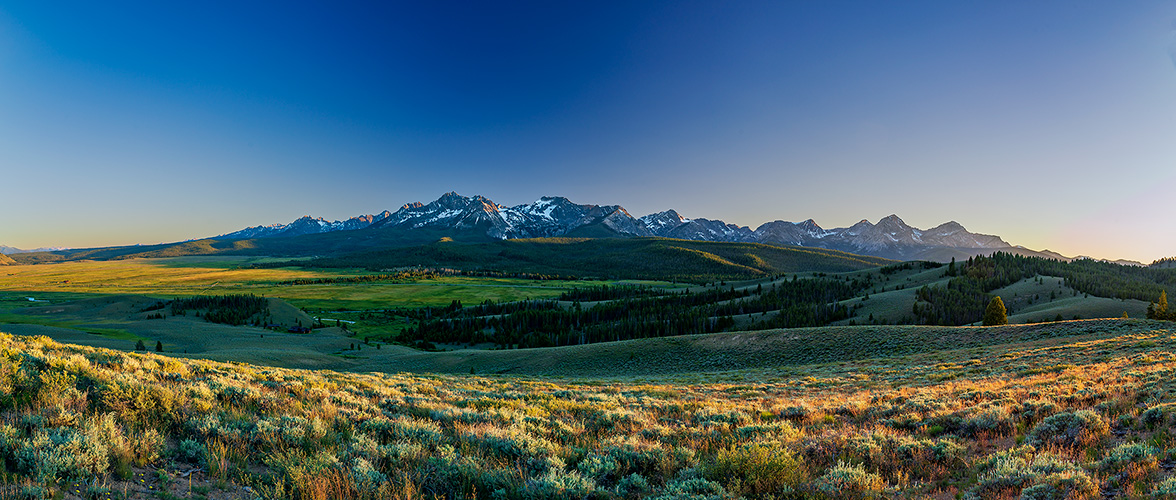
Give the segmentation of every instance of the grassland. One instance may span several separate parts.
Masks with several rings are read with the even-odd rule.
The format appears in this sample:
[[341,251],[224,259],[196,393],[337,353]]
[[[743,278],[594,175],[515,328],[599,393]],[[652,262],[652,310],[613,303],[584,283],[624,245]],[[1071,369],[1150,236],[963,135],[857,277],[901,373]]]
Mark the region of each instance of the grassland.
[[[585,376],[551,377],[381,374],[294,370],[61,345],[43,337],[0,336],[0,453],[5,465],[3,498],[27,498],[53,491],[63,498],[715,498],[1131,498],[1171,498],[1176,489],[1171,470],[1176,449],[1172,426],[1176,424],[1176,332],[1171,323],[1139,320],[1107,320],[989,328],[851,327],[743,339],[740,345],[696,338],[682,351],[621,361],[607,351],[579,352],[576,358],[599,358],[624,368],[610,373],[582,370]],[[664,338],[632,342],[636,352],[646,352]],[[521,372],[547,373],[534,356],[535,368]],[[726,353],[712,365],[707,355]]]
[[26,297],[51,299],[56,302],[116,294],[132,294],[164,298],[210,294],[251,294],[281,298],[300,308],[320,310],[355,310],[448,305],[453,299],[473,305],[486,300],[509,301],[530,298],[551,298],[574,286],[589,286],[603,282],[490,278],[444,277],[416,281],[302,285],[283,284],[291,281],[366,275],[368,271],[352,269],[250,268],[249,264],[273,260],[242,257],[180,257],[176,258],[72,262],[4,267],[0,274],[0,307],[33,305]]
[[[188,257],[180,258],[83,262],[7,267],[0,285],[0,323],[15,324],[7,329],[13,333],[47,335],[59,341],[129,351],[140,339],[150,346],[159,341],[167,352],[214,359],[292,367],[374,371],[410,371],[595,375],[623,369],[631,358],[694,357],[692,340],[667,339],[638,348],[625,343],[599,349],[608,354],[597,356],[589,345],[579,351],[483,351],[462,345],[443,346],[456,352],[432,354],[386,344],[377,349],[369,340],[391,338],[414,324],[402,316],[379,313],[387,309],[449,305],[454,299],[471,306],[485,300],[503,301],[553,297],[572,287],[598,286],[599,281],[528,280],[513,278],[441,277],[416,281],[288,285],[290,281],[361,276],[368,272],[347,269],[249,268],[256,258]],[[312,324],[311,316],[327,319],[326,324],[346,327],[283,337],[262,328],[218,326],[192,318],[169,317],[165,320],[148,320],[142,310],[157,298],[226,293],[247,293],[283,298],[270,308],[285,311],[279,324]],[[1013,310],[1013,323],[1072,318],[1118,317],[1126,310],[1132,318],[1142,317],[1145,305],[1137,301],[1090,297],[1065,287],[1055,278],[1030,279],[996,291]],[[883,273],[877,268],[830,275],[832,279],[869,279],[873,283],[864,296],[842,302],[853,309],[854,316],[835,325],[895,324],[909,319],[915,291],[921,286],[941,284],[947,279],[942,270],[916,268]],[[767,358],[778,363],[793,347],[777,342],[786,336],[743,333],[722,339],[753,338],[778,346]],[[839,329],[793,330],[792,336],[823,338],[833,346],[857,341],[842,337]],[[792,278],[776,277],[723,283],[722,287],[751,292]],[[768,316],[757,313],[735,317],[737,327],[746,328]],[[700,291],[714,287],[673,285],[662,282],[642,282],[648,285]],[[697,369],[686,362],[666,367],[667,373]],[[762,356],[730,352],[736,358]],[[705,358],[720,364],[723,358]],[[537,364],[528,358],[548,360]]]

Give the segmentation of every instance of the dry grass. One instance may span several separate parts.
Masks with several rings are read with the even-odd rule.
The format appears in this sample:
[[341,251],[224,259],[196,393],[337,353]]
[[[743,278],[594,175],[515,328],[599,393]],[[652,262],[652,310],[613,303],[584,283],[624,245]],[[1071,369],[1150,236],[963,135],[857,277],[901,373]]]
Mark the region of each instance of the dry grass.
[[832,498],[867,497],[918,498],[1093,498],[1111,490],[1139,497],[1163,494],[1175,483],[1166,467],[1176,454],[1172,425],[1176,425],[1176,333],[1169,324],[1153,322],[1080,322],[1053,326],[1103,331],[1008,344],[980,343],[972,347],[790,367],[786,372],[767,370],[647,378],[643,381],[356,373],[296,370],[128,353],[59,344],[45,338],[0,336],[0,449],[9,493],[28,487],[62,492],[80,482],[117,484],[119,464],[166,470],[200,468],[231,491],[243,485],[262,498],[654,498],[663,497]]

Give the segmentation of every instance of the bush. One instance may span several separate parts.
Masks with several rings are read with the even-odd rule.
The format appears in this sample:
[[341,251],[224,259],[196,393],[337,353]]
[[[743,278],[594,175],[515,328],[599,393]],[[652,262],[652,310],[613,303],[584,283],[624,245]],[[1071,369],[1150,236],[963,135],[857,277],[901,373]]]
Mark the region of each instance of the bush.
[[661,495],[652,498],[649,500],[724,500],[727,496],[725,491],[719,483],[696,477],[671,481],[667,484]]
[[584,476],[592,479],[598,482],[611,482],[611,478],[617,474],[619,467],[618,462],[610,456],[597,454],[593,453],[586,457],[577,464],[577,470]]
[[25,485],[20,489],[18,498],[22,500],[40,500],[52,498],[52,495],[48,489],[35,485]]
[[1004,406],[988,406],[963,420],[960,424],[960,434],[967,436],[1007,436],[1015,429],[1015,418]]
[[634,473],[621,479],[615,488],[616,494],[627,497],[636,496],[646,493],[650,490],[650,486],[647,480],[641,475]]
[[703,473],[706,478],[715,481],[725,481],[728,490],[733,493],[758,495],[791,491],[807,479],[807,473],[803,460],[777,443],[752,443],[735,446],[720,450],[712,461],[703,468]]
[[183,461],[194,464],[201,464],[206,454],[206,449],[204,445],[192,439],[185,439],[179,443],[177,454],[177,458]]
[[814,486],[820,493],[835,498],[861,498],[874,497],[881,493],[884,486],[881,476],[868,472],[862,465],[851,465],[840,461],[815,481]]
[[1097,485],[1079,465],[1048,453],[1040,453],[1031,446],[1024,446],[991,455],[978,462],[976,466],[979,476],[977,484],[964,496],[965,500],[979,500],[1009,497],[1019,494],[1023,499],[1050,499],[1083,500],[1096,498],[1098,491]]
[[595,490],[595,483],[574,471],[570,472],[554,469],[550,469],[538,478],[528,481],[523,491],[523,497],[530,499],[556,499],[584,497]]
[[1071,449],[1081,449],[1096,443],[1108,434],[1109,427],[1106,421],[1098,414],[1090,410],[1079,410],[1081,411],[1060,413],[1046,418],[1032,429],[1027,438],[1026,443],[1040,448],[1054,446]]
[[1152,494],[1153,498],[1159,498],[1167,500],[1176,499],[1176,476],[1168,477],[1168,478],[1161,482],[1153,489]]
[[37,431],[18,445],[14,451],[15,460],[18,470],[44,483],[60,480],[70,480],[85,479],[106,471],[108,466],[108,449],[105,444],[95,436],[70,428],[58,428],[45,431]]
[[1118,475],[1121,480],[1129,482],[1142,479],[1158,469],[1158,462],[1157,458],[1158,450],[1145,444],[1137,443],[1123,443],[1113,449],[1099,462],[1098,467],[1101,471]]
[[1167,421],[1168,415],[1172,410],[1172,405],[1167,404],[1150,407],[1139,416],[1142,423],[1151,429],[1165,425]]

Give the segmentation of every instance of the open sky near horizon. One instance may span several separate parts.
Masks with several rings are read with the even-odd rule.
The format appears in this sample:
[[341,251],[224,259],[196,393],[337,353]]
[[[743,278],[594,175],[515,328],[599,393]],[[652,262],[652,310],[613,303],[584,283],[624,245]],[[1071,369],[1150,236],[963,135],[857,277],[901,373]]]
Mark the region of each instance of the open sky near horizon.
[[1176,1],[876,2],[281,2],[3,2],[0,10],[0,244],[26,248],[49,246],[85,247],[184,240],[311,215],[339,219],[432,200],[451,190],[513,206],[553,194],[581,203],[620,204],[636,216],[672,208],[684,214],[755,227],[766,221],[814,219],[825,228],[896,214],[915,227],[928,228],[949,220],[1030,248],[1147,262],[1176,252]]

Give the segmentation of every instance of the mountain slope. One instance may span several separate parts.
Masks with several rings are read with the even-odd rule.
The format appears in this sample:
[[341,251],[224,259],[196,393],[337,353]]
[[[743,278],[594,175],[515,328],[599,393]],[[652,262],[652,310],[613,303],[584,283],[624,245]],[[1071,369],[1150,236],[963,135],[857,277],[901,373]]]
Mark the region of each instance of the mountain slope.
[[713,278],[751,277],[788,272],[842,272],[874,267],[891,263],[886,259],[859,256],[831,250],[767,245],[750,243],[706,242],[645,237],[623,239],[557,238],[501,240],[478,244],[443,242],[415,247],[364,252],[341,257],[316,259],[303,264],[312,267],[360,267],[379,270],[413,266],[441,267],[458,269],[625,279],[703,280]]

